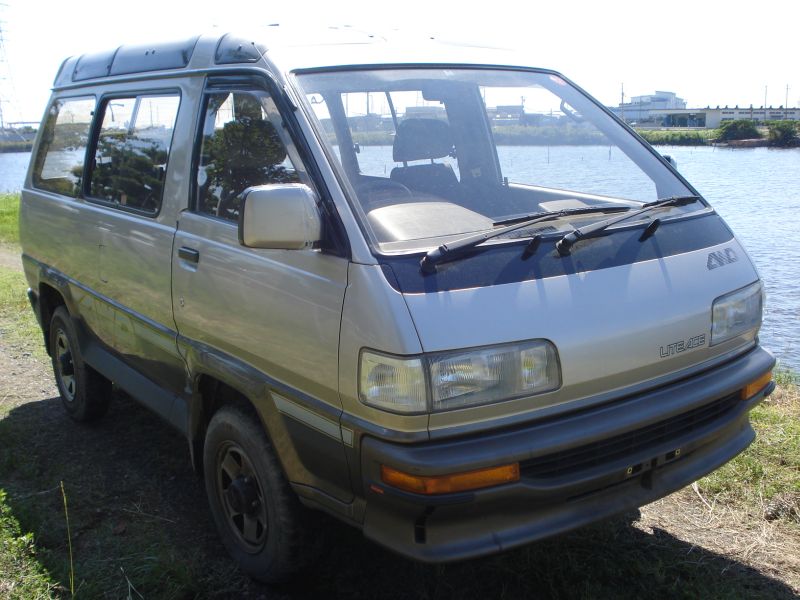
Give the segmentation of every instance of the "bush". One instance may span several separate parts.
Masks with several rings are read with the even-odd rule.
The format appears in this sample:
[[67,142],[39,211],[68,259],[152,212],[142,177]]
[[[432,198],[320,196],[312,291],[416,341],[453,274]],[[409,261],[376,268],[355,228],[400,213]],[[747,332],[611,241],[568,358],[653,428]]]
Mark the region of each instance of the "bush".
[[636,132],[652,145],[678,145],[697,146],[706,145],[713,130],[689,131],[638,130],[637,128]]
[[726,141],[761,138],[762,136],[757,127],[755,121],[743,119],[741,120],[735,120],[722,123],[719,128],[717,141]]
[[800,126],[800,122],[796,121],[783,120],[768,122],[768,138],[771,145],[783,147],[788,147],[800,145],[800,132],[798,128]]

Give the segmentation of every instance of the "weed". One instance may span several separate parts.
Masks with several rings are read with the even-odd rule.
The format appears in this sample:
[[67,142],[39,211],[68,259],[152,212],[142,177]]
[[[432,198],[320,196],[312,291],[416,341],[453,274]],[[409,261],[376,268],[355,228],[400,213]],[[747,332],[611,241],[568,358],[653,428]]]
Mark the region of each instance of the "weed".
[[7,344],[11,346],[31,349],[36,357],[44,360],[46,357],[41,332],[26,295],[27,283],[22,273],[0,266],[0,335]]
[[23,533],[7,502],[6,492],[0,488],[0,598],[27,600],[37,598],[50,598],[54,586],[47,572],[39,562],[35,549],[32,534]]
[[18,226],[20,199],[20,194],[15,194],[4,193],[0,195],[0,243],[9,244],[15,244],[19,243],[19,230]]

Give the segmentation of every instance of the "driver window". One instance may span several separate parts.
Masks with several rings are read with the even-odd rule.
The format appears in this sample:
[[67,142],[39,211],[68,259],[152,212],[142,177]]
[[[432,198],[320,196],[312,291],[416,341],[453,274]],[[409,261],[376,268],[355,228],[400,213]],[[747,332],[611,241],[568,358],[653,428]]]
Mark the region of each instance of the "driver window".
[[299,183],[300,179],[296,165],[289,157],[287,146],[281,138],[279,131],[282,126],[277,109],[269,95],[262,91],[231,91],[214,93],[207,96],[199,165],[197,175],[197,211],[232,221],[238,221],[242,192],[250,187],[268,184]]

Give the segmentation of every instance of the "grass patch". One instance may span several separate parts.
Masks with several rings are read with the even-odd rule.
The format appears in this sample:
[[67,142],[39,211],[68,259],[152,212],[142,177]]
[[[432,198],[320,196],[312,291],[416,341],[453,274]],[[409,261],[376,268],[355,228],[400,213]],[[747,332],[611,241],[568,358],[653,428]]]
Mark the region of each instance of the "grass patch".
[[19,228],[18,224],[19,214],[20,194],[14,194],[4,193],[0,195],[0,243],[15,244],[19,244]]
[[7,502],[5,491],[0,488],[0,575],[0,598],[27,600],[51,597],[54,585],[48,573],[37,560],[32,533],[23,533]]
[[23,273],[0,266],[0,334],[9,346],[24,346],[33,350],[35,356],[43,360],[46,358],[41,331],[29,303],[26,292],[28,285]]
[[[793,374],[779,375],[778,380],[784,382],[773,395],[751,412],[751,420],[758,436],[751,447],[732,461],[699,482],[701,489],[719,502],[741,508],[758,515],[768,510],[773,503],[797,504],[800,500],[800,391],[796,385],[787,381]],[[800,514],[789,510],[789,520],[800,524]]]

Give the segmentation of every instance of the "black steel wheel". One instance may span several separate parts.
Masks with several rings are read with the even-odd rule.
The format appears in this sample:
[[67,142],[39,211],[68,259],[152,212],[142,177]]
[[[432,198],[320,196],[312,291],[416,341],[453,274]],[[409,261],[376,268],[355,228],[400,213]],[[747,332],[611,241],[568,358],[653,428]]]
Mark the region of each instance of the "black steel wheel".
[[50,351],[55,379],[65,410],[70,417],[77,421],[86,422],[98,419],[107,412],[111,397],[112,383],[85,363],[81,354],[73,321],[65,307],[61,306],[54,311],[50,326]]
[[304,523],[308,511],[301,506],[284,475],[276,455],[259,420],[248,411],[236,406],[224,406],[215,413],[207,428],[203,455],[205,484],[212,515],[221,538],[228,551],[246,573],[259,580],[272,583],[284,581],[301,569],[313,555],[314,544],[310,542]]
[[228,442],[220,445],[216,455],[216,488],[218,499],[224,510],[227,524],[244,549],[256,553],[262,549],[266,541],[269,528],[268,522],[267,505],[258,475],[244,450],[235,442]]

